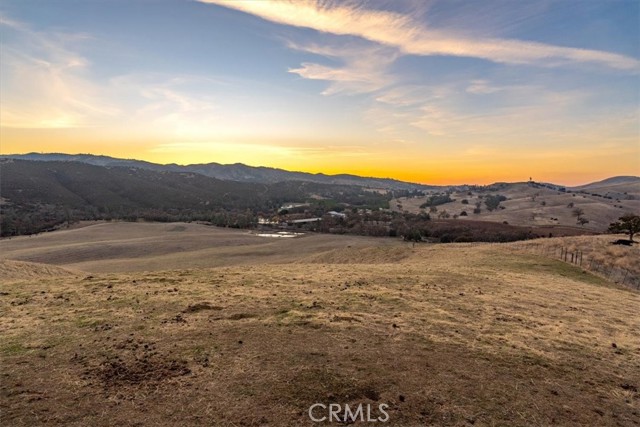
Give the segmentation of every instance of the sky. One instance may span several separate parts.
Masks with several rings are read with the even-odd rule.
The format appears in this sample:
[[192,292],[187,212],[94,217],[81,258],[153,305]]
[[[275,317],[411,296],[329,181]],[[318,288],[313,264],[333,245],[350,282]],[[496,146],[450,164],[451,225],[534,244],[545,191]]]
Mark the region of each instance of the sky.
[[576,185],[617,175],[640,175],[640,0],[525,1],[395,0],[366,1],[114,0],[3,0],[0,6],[0,154],[39,152],[91,153],[163,163],[241,163],[310,172],[349,173],[433,184],[463,184],[534,180]]

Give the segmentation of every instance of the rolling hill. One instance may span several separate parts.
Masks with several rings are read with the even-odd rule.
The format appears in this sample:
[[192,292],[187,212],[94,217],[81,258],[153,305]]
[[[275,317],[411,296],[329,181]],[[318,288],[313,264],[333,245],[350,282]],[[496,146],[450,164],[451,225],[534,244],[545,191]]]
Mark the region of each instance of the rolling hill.
[[[528,249],[529,243],[488,244],[412,245],[397,240],[314,234],[292,239],[264,239],[246,232],[192,224],[104,223],[86,227],[0,241],[0,287],[0,407],[0,424],[15,426],[108,426],[117,425],[244,426],[249,427],[319,425],[311,422],[307,411],[315,402],[370,406],[387,405],[391,426],[431,426],[631,426],[640,424],[640,335],[636,324],[640,294],[570,265]],[[613,256],[631,261],[639,248],[619,247]],[[599,236],[578,239],[607,239]]]
[[362,177],[348,174],[328,175],[320,173],[315,174],[300,172],[293,172],[275,168],[263,167],[253,167],[238,163],[229,165],[215,163],[184,165],[171,164],[163,165],[138,160],[120,159],[107,156],[86,154],[78,154],[74,155],[57,153],[27,153],[29,154],[0,155],[0,158],[40,161],[69,162],[80,162],[98,166],[121,167],[132,167],[161,172],[195,173],[221,180],[256,183],[277,183],[289,181],[299,181],[323,184],[357,186],[394,190],[408,190],[431,189],[438,187],[405,182],[392,179]]
[[[627,212],[640,213],[640,177],[616,177],[603,181],[573,188],[566,188],[551,184],[523,183],[500,183],[482,187],[477,186],[468,188],[463,191],[455,190],[450,192],[450,197],[453,201],[436,206],[437,211],[430,214],[436,217],[444,212],[451,216],[457,215],[459,220],[479,220],[529,226],[574,227],[602,232],[606,230],[609,224]],[[391,201],[392,210],[417,213],[423,210],[429,211],[429,207],[421,208],[429,196],[422,197],[400,198]],[[489,211],[485,203],[485,198],[490,195],[501,195],[506,198],[497,210]],[[577,224],[574,209],[582,209],[584,218],[590,222],[581,225]],[[478,203],[480,212],[473,213]]]

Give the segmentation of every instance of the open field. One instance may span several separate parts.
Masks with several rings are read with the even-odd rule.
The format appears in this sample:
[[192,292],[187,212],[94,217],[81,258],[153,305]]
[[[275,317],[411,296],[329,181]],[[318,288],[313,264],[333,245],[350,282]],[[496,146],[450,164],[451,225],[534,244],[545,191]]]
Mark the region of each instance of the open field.
[[16,237],[0,241],[0,258],[57,265],[88,272],[121,272],[197,268],[204,268],[233,265],[247,265],[264,262],[275,263],[288,263],[316,253],[338,248],[399,245],[395,240],[346,236],[314,235],[312,239],[305,237],[293,239],[282,239],[259,237],[246,230],[227,229],[197,224],[175,223],[158,223],[102,222],[83,227],[30,236]]
[[0,360],[0,424],[16,426],[50,425],[93,426],[288,426],[313,425],[306,412],[313,403],[389,404],[390,426],[524,426],[539,425],[630,426],[640,424],[640,294],[615,285],[568,264],[529,252],[523,243],[488,244],[408,245],[397,240],[318,235],[292,239],[264,239],[243,232],[188,224],[141,224],[115,223],[0,241]]

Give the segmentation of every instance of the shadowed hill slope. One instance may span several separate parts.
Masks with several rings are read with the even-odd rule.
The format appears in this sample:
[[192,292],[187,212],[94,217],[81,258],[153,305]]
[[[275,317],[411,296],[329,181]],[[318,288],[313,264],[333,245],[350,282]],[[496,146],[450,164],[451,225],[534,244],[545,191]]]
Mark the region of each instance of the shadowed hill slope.
[[298,181],[322,184],[358,186],[387,189],[404,190],[432,188],[437,187],[399,181],[394,179],[363,177],[348,174],[328,175],[320,173],[316,174],[288,171],[276,168],[248,166],[240,163],[224,165],[217,163],[182,165],[173,164],[163,165],[139,160],[121,159],[104,156],[85,154],[74,155],[58,153],[28,153],[30,154],[3,155],[0,159],[4,158],[39,161],[72,162],[79,162],[99,166],[139,168],[162,172],[195,173],[222,180],[257,183],[276,183],[288,181]]
[[335,185],[290,181],[266,184],[219,180],[196,173],[157,171],[139,168],[97,166],[85,163],[52,161],[45,162],[5,159],[0,162],[0,199],[2,211],[2,236],[34,233],[49,229],[68,220],[115,219],[129,220],[139,218],[157,221],[211,220],[218,214],[225,225],[245,227],[253,221],[255,213],[263,211],[273,213],[285,202],[323,199],[358,207],[387,207],[389,196],[357,186]]

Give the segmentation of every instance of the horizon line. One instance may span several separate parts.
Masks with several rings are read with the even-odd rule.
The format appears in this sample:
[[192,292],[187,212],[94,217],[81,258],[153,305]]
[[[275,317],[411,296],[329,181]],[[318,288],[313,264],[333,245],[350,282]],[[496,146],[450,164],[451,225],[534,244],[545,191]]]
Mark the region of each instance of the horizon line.
[[0,153],[0,156],[8,157],[17,156],[24,156],[32,154],[41,155],[91,156],[98,157],[106,157],[112,159],[119,160],[143,162],[161,166],[170,166],[172,165],[185,167],[190,166],[209,165],[214,164],[222,166],[231,166],[240,165],[252,168],[264,168],[278,170],[293,173],[303,173],[313,175],[322,175],[331,177],[335,177],[344,175],[368,179],[390,180],[409,184],[439,187],[474,186],[487,186],[504,183],[511,184],[526,183],[531,182],[543,184],[551,184],[567,188],[575,188],[588,185],[612,178],[623,177],[640,178],[638,175],[614,175],[577,185],[568,185],[555,183],[551,181],[528,180],[518,181],[495,181],[489,184],[476,184],[472,183],[454,184],[434,184],[409,181],[391,177],[373,176],[368,176],[345,172],[343,173],[331,174],[323,172],[318,172],[299,170],[292,170],[270,166],[261,165],[255,166],[240,162],[230,163],[221,163],[213,161],[205,163],[162,163],[149,161],[144,159],[116,157],[105,154],[85,153],[51,152],[45,152],[31,151],[24,153]]

